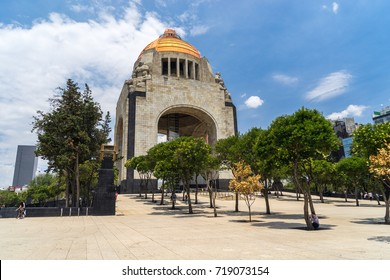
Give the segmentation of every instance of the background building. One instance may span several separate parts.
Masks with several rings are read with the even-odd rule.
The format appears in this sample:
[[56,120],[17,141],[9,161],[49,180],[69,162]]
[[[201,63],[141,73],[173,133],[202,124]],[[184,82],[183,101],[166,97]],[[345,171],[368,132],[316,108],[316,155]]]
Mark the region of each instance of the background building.
[[340,140],[342,144],[342,145],[339,150],[332,152],[332,156],[334,160],[338,161],[343,158],[345,158],[351,156],[351,146],[353,137],[352,136],[353,132],[358,128],[358,124],[354,122],[354,118],[343,118],[341,119],[335,120],[331,120],[332,125],[335,132],[337,136]]
[[[122,190],[129,192],[137,192],[139,187],[139,177],[136,171],[124,168],[125,161],[133,157],[145,154],[148,150],[159,142],[171,140],[181,136],[191,136],[204,138],[206,142],[212,145],[219,139],[228,137],[237,133],[236,110],[222,78],[218,72],[214,74],[208,61],[205,57],[201,57],[200,53],[195,47],[181,39],[173,29],[167,29],[161,36],[144,48],[134,65],[131,79],[125,81],[116,107],[115,142],[119,159],[117,163]],[[229,172],[220,172],[219,182],[227,182],[230,177]]]
[[37,168],[38,158],[35,154],[36,146],[32,145],[19,145],[17,149],[17,153],[14,172],[13,183],[13,187],[22,187],[28,184],[35,176]]
[[375,123],[385,123],[390,121],[390,106],[386,106],[388,107],[384,107],[381,111],[378,112],[376,111],[375,110],[372,118],[374,122]]

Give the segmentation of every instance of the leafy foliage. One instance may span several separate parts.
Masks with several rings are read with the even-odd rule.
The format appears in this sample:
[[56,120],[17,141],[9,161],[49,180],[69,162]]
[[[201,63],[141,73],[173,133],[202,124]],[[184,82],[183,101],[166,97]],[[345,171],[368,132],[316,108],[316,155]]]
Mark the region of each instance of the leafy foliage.
[[229,184],[229,188],[234,191],[240,193],[244,199],[249,211],[249,220],[251,223],[251,207],[255,200],[255,193],[260,191],[263,187],[260,183],[261,176],[253,174],[250,165],[246,164],[243,160],[234,165],[232,170],[234,177]]
[[79,88],[76,83],[69,79],[65,89],[59,88],[60,94],[50,100],[51,110],[46,113],[39,111],[37,116],[34,116],[33,129],[37,134],[38,138],[37,149],[36,154],[47,160],[49,169],[65,175],[69,183],[72,187],[73,201],[77,206],[79,202],[80,191],[79,164],[91,159],[97,159],[101,144],[107,143],[109,140],[108,136],[110,132],[109,124],[110,120],[109,113],[103,121],[100,105],[93,101],[92,93],[87,84],[83,93],[79,92]]

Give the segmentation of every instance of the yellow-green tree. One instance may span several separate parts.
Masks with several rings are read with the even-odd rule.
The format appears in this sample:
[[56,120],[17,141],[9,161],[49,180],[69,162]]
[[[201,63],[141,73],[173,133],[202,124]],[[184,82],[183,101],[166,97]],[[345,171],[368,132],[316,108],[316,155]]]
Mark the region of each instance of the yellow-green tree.
[[370,163],[369,168],[370,172],[372,173],[382,181],[384,186],[383,191],[384,199],[386,207],[385,222],[386,224],[390,224],[390,143],[386,143],[383,148],[378,149],[378,153],[375,155],[371,155],[369,159],[370,159]]
[[233,165],[232,172],[234,177],[229,184],[229,188],[234,191],[240,193],[244,200],[248,208],[249,214],[249,220],[251,223],[251,207],[256,199],[255,193],[260,191],[264,186],[260,183],[261,175],[254,175],[251,169],[250,165],[249,165],[243,161],[239,161]]

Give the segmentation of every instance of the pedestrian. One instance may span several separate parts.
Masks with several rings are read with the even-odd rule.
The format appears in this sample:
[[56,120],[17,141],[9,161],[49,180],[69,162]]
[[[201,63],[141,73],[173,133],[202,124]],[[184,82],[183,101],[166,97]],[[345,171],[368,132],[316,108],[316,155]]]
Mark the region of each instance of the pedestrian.
[[318,229],[319,227],[319,220],[316,214],[312,213],[310,217],[310,220],[314,229]]
[[18,208],[16,210],[17,213],[16,218],[19,219],[23,219],[24,215],[24,206],[23,208],[24,203],[22,202],[20,202]]

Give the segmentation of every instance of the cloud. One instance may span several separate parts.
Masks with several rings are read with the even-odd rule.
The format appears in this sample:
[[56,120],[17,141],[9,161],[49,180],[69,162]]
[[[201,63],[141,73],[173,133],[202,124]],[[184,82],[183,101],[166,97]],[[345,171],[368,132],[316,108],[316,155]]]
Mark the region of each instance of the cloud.
[[[93,93],[94,99],[100,103],[103,111],[110,111],[111,116],[115,116],[116,103],[124,81],[130,77],[134,63],[140,52],[146,45],[162,34],[167,25],[163,22],[153,13],[141,13],[134,4],[129,4],[120,15],[109,8],[105,9],[97,6],[96,14],[92,17],[83,21],[77,21],[60,13],[52,13],[46,18],[34,21],[30,27],[25,27],[14,25],[0,24],[0,128],[0,176],[2,180],[1,184],[6,186],[12,183],[13,167],[16,156],[17,144],[36,144],[36,135],[31,132],[33,117],[37,110],[49,111],[47,99],[53,97],[56,88],[60,86],[64,87],[67,78],[72,78],[83,89],[84,83],[88,83]],[[88,9],[83,6],[73,6],[73,11]]]
[[322,8],[324,10],[334,12],[332,13],[337,14],[339,10],[339,4],[337,2],[333,2],[331,7],[330,9],[327,5],[323,5]]
[[342,71],[334,72],[325,77],[320,80],[318,85],[312,90],[306,94],[306,100],[321,101],[332,98],[341,94],[345,92],[349,86],[349,82],[352,77],[353,76],[343,69]]
[[292,77],[287,75],[281,74],[276,74],[272,76],[273,80],[277,82],[282,83],[282,84],[290,86],[296,84],[298,82],[298,78],[296,77]]
[[357,117],[361,116],[364,110],[368,108],[368,106],[360,105],[349,105],[346,109],[340,112],[335,112],[331,114],[326,117],[328,119],[335,120],[344,118],[349,117]]
[[339,9],[339,4],[335,2],[333,2],[332,5],[332,10],[334,14],[337,14]]
[[194,26],[190,31],[190,35],[195,36],[205,34],[209,29],[209,27],[204,25],[197,25],[199,26]]
[[256,96],[251,96],[245,101],[245,105],[249,108],[257,108],[263,104],[264,102],[260,97]]

